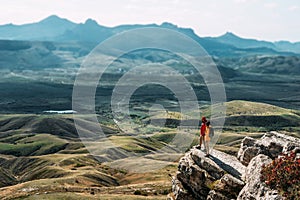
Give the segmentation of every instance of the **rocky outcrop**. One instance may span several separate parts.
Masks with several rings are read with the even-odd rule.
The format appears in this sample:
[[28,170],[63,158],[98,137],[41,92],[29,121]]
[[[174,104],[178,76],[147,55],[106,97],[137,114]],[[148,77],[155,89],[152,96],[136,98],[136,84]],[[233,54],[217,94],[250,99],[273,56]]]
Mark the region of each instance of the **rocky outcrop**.
[[244,182],[239,179],[236,178],[229,174],[225,174],[220,180],[216,182],[217,183],[213,186],[213,190],[210,191],[208,195],[207,199],[215,200],[216,199],[235,199],[244,185]]
[[248,165],[251,160],[251,159],[260,154],[263,154],[268,156],[272,159],[277,158],[279,154],[288,152],[294,150],[299,149],[300,147],[300,140],[297,138],[292,137],[287,135],[275,132],[269,132],[271,133],[266,133],[261,139],[257,140],[254,139],[249,137],[245,137],[241,143],[241,147],[238,153],[238,158],[244,165]]
[[240,200],[267,200],[265,199],[272,200],[279,200],[283,199],[278,193],[278,191],[269,189],[265,184],[261,182],[260,178],[260,174],[262,167],[263,164],[268,164],[273,160],[268,157],[268,156],[261,154],[259,154],[259,155],[253,158],[249,164],[246,170],[245,175],[245,180],[246,184],[244,188],[241,191],[237,199]]
[[210,157],[205,157],[203,152],[194,147],[182,157],[179,163],[178,170],[172,181],[172,194],[169,199],[184,200],[191,200],[195,199],[204,200],[229,200],[233,199],[244,200],[262,200],[266,199],[271,200],[280,200],[284,198],[280,195],[278,191],[269,189],[260,179],[260,175],[262,166],[268,164],[282,153],[293,151],[300,153],[300,139],[275,132],[265,133],[263,137],[257,140],[249,137],[243,139],[237,158],[219,151],[213,150]]
[[184,200],[193,199],[227,199],[236,198],[243,187],[244,183],[242,180],[242,174],[244,174],[246,167],[239,162],[236,157],[228,155],[217,150],[213,150],[210,157],[205,157],[203,152],[195,147],[183,156],[179,162],[177,174],[173,177],[172,188],[174,199],[180,199]]
[[263,165],[269,164],[272,160],[276,158],[282,153],[287,153],[291,151],[295,151],[300,157],[300,139],[285,135],[280,133],[274,132],[269,132],[271,133],[266,133],[263,137],[257,140],[247,137],[242,141],[241,147],[238,153],[238,158],[244,165],[248,165],[246,169],[244,177],[246,185],[245,186],[240,193],[237,199],[240,200],[246,200],[250,199],[257,200],[279,200],[283,198],[278,191],[269,189],[260,179],[260,174]]

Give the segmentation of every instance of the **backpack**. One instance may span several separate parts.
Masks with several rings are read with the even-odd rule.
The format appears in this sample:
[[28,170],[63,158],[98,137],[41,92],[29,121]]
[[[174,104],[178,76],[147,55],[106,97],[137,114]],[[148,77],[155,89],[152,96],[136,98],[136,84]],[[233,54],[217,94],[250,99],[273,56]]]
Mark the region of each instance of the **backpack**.
[[210,127],[209,134],[210,139],[211,138],[214,137],[214,128],[212,127]]

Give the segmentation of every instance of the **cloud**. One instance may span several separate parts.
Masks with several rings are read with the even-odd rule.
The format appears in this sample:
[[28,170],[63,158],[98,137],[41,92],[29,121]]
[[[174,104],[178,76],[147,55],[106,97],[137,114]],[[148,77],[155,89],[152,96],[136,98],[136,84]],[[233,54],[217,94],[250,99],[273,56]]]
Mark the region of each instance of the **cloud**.
[[235,3],[245,3],[249,0],[234,0]]
[[264,7],[272,9],[277,8],[279,6],[278,3],[272,2],[268,3],[266,3],[265,2]]
[[254,3],[260,1],[258,0],[234,0],[235,3],[243,4],[246,3]]
[[296,5],[293,5],[287,8],[289,9],[287,10],[291,11],[295,11],[299,10],[300,7]]

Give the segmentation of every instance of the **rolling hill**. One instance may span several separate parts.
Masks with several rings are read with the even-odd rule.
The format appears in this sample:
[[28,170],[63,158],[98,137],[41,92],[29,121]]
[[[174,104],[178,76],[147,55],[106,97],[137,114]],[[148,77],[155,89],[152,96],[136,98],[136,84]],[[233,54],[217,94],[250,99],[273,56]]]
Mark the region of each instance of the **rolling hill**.
[[[82,195],[87,195],[90,199],[95,195],[107,195],[113,192],[115,195],[124,194],[131,198],[135,193],[160,198],[169,192],[170,186],[168,174],[176,171],[176,159],[179,155],[175,153],[163,154],[154,154],[150,153],[170,144],[176,132],[173,128],[167,127],[163,128],[152,125],[140,130],[141,134],[146,133],[147,137],[133,137],[125,133],[120,132],[112,125],[102,125],[109,140],[115,143],[116,147],[113,151],[108,149],[109,154],[103,154],[93,157],[79,139],[73,122],[72,115],[32,115],[14,114],[16,115],[0,115],[0,188],[0,196],[5,195],[7,199],[12,198],[29,196],[38,194],[47,196],[56,195],[60,196],[64,192],[76,192]],[[243,101],[226,102],[227,112],[224,132],[220,137],[215,148],[234,155],[239,147],[240,142],[245,136],[260,137],[265,132],[273,129],[284,131],[299,138],[300,115],[299,111],[281,108],[273,105]],[[143,163],[147,163],[146,166],[162,164],[166,166],[157,170],[143,173],[128,170],[131,166],[136,166],[144,159]],[[145,157],[137,159],[130,156],[131,152],[148,153]],[[209,116],[210,108],[200,109],[203,115]],[[161,112],[151,116],[152,120],[162,118]],[[121,157],[117,156],[119,149],[128,154]],[[192,145],[198,144],[197,136]],[[198,129],[193,133],[198,135]],[[90,137],[95,137],[92,133]]]
[[[48,193],[75,192],[92,197],[95,194],[107,195],[113,193],[116,195],[120,193],[137,198],[134,194],[137,191],[142,191],[142,194],[153,195],[160,197],[169,193],[168,176],[166,172],[173,172],[176,164],[168,161],[159,161],[169,163],[166,167],[157,171],[145,173],[136,173],[127,171],[121,168],[111,167],[109,163],[115,161],[114,154],[118,155],[117,148],[114,152],[107,149],[111,154],[99,155],[99,158],[93,157],[83,145],[78,137],[73,120],[72,115],[2,115],[0,118],[1,123],[0,138],[0,196],[8,199],[33,195],[39,192]],[[123,155],[128,159],[126,163],[133,163],[138,162],[135,160],[130,161],[130,152],[151,151],[155,148],[159,148],[165,143],[158,141],[154,141],[150,142],[145,139],[131,139],[130,137],[122,135],[118,136],[118,130],[111,127],[101,126],[107,135],[114,134],[109,140],[117,142],[118,148],[128,151],[128,155]],[[155,163],[155,157],[147,160]],[[151,191],[145,189],[150,187]],[[93,138],[92,133],[89,137]],[[117,162],[113,165],[119,165]]]

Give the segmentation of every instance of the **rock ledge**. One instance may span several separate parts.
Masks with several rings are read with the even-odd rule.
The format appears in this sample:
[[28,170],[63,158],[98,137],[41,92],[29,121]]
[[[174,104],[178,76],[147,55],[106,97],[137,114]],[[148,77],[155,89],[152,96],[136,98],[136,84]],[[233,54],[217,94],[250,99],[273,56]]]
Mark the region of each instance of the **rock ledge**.
[[249,137],[245,137],[242,142],[237,157],[216,150],[212,150],[211,155],[208,159],[202,150],[196,149],[200,146],[195,146],[180,159],[177,173],[172,180],[172,193],[167,199],[180,200],[192,200],[196,199],[203,200],[229,200],[233,199],[242,200],[280,200],[284,198],[280,195],[278,191],[269,189],[265,184],[260,181],[260,173],[263,164],[268,164],[282,153],[294,151],[300,156],[300,139],[275,132],[265,133],[263,137],[257,140]]

